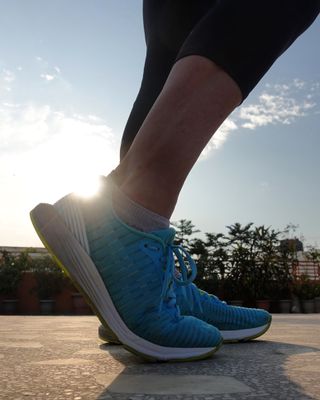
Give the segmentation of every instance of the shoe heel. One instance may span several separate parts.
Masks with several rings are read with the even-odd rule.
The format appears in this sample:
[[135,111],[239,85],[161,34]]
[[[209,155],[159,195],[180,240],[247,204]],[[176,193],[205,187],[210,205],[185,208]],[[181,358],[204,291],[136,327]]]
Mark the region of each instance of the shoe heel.
[[[54,257],[62,269],[67,270],[71,278],[78,284],[85,296],[89,298],[91,303],[103,325],[107,325],[123,345],[131,352],[150,360],[175,361],[188,361],[207,358],[217,351],[223,341],[211,346],[195,348],[193,347],[168,347],[159,345],[149,341],[137,335],[127,327],[119,314],[101,277],[95,265],[87,252],[66,224],[63,218],[54,206],[41,203],[30,214],[34,226],[40,238],[45,246]],[[72,206],[72,212],[76,212],[77,208]]]

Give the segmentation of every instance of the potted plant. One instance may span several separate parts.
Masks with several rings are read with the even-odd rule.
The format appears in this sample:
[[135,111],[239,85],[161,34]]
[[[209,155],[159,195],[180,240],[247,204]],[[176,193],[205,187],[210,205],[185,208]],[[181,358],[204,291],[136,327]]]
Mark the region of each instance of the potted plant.
[[243,295],[241,287],[240,282],[234,279],[233,275],[229,275],[225,280],[223,286],[223,296],[226,300],[226,301],[229,305],[238,306],[242,306],[243,304],[243,299],[242,297]]
[[296,278],[293,285],[293,292],[299,299],[301,303],[303,312],[308,313],[313,313],[314,311],[315,286],[315,282],[311,281],[307,275],[300,275],[302,276]]
[[[313,246],[309,246],[306,255],[307,255],[307,259],[311,261],[316,265],[317,264],[318,271],[318,275],[320,275],[320,249],[318,249]],[[316,281],[318,282],[315,282],[314,291],[314,301],[315,311],[316,313],[320,313],[320,281]]]
[[3,251],[0,260],[0,295],[4,295],[4,299],[2,301],[2,308],[4,314],[16,314],[18,306],[17,291],[20,282],[22,278],[22,273],[25,266],[23,261],[27,261],[28,255],[24,253],[18,256],[11,255],[7,251]]
[[265,262],[257,260],[255,267],[252,273],[251,281],[252,291],[252,296],[254,299],[256,307],[262,309],[269,311],[271,307],[271,300],[274,289],[273,270],[273,266]]
[[34,275],[36,282],[36,286],[34,289],[37,293],[39,299],[40,305],[40,312],[45,315],[53,313],[55,301],[54,296],[62,291],[66,280],[65,275],[62,270],[58,267],[50,256],[46,256],[34,260],[32,271]]
[[287,258],[280,254],[278,261],[277,266],[274,270],[273,289],[272,297],[278,306],[278,311],[282,313],[290,313],[292,310],[292,284],[293,278],[290,269],[291,262]]
[[320,313],[320,282],[317,282],[315,285],[314,290],[314,294],[315,296],[314,301],[315,311],[316,313]]
[[279,311],[282,313],[289,313],[291,312],[292,304],[292,298],[291,287],[286,286],[279,289],[279,301],[278,299],[279,307]]
[[256,293],[255,291],[256,297],[256,307],[262,309],[269,311],[271,306],[271,300],[270,291],[271,293],[270,287],[272,283],[271,281],[267,281],[266,279],[263,279],[259,282],[257,279],[255,283]]

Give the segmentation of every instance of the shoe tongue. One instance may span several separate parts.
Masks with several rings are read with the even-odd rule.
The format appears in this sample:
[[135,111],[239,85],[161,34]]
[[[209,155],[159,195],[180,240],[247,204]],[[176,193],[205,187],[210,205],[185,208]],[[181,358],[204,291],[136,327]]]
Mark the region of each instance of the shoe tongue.
[[165,244],[165,245],[169,244],[173,242],[176,231],[172,228],[167,228],[169,229],[163,229],[156,231],[149,232],[153,235],[156,236],[162,240]]

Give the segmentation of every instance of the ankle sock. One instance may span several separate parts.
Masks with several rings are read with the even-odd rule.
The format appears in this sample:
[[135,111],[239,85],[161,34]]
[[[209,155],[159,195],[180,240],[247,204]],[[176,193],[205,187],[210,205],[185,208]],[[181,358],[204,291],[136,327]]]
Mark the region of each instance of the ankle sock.
[[116,213],[120,219],[128,225],[137,229],[144,232],[150,232],[158,230],[165,229],[169,228],[170,220],[149,210],[137,203],[130,199],[119,187],[115,186],[113,194],[113,207]]

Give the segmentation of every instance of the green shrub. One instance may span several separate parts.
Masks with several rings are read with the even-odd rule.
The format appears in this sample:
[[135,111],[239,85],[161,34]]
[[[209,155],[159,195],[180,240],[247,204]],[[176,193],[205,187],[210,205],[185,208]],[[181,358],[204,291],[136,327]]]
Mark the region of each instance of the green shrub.
[[62,271],[55,263],[51,257],[47,256],[33,260],[32,271],[36,280],[36,286],[34,289],[37,293],[40,300],[48,299],[52,299],[55,295],[60,293],[65,285],[67,281],[65,274]]
[[310,278],[306,275],[301,275],[300,277],[296,278],[293,284],[293,293],[299,297],[299,299],[304,300],[308,300],[312,299],[317,296],[316,295],[316,288],[317,286],[315,281],[310,280]]
[[25,252],[18,255],[13,255],[3,250],[0,259],[0,294],[8,296],[15,296],[20,282],[22,278],[22,272],[28,270],[30,264],[30,259],[29,254]]

